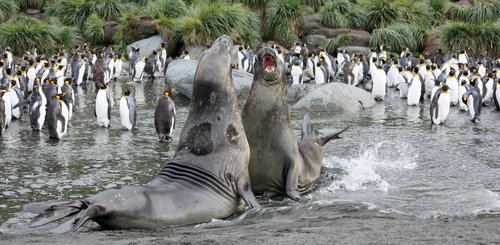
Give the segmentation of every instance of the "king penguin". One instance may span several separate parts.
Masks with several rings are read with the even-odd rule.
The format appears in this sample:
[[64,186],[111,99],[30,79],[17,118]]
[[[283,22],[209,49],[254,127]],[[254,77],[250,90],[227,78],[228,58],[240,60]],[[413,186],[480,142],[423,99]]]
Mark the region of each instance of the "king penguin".
[[440,89],[437,90],[433,97],[431,101],[430,108],[430,112],[431,120],[432,124],[439,124],[443,123],[446,119],[449,113],[450,109],[450,98],[447,85],[443,85]]
[[97,85],[99,89],[97,93],[95,105],[95,114],[97,118],[97,122],[99,126],[107,128],[109,127],[109,125],[111,117],[111,110],[114,104],[113,100],[110,93],[107,90],[107,86],[103,83],[102,82]]
[[499,111],[500,111],[500,79],[496,79],[496,81],[493,86],[493,102],[496,110]]
[[20,119],[20,118],[22,114],[22,107],[16,106],[19,103],[23,101],[23,95],[18,85],[16,80],[11,80],[11,87],[9,91],[8,92],[10,95],[12,115],[13,120],[14,119]]
[[35,82],[34,88],[30,98],[30,107],[29,112],[30,120],[30,124],[33,130],[37,131],[41,130],[44,124],[46,116],[47,108],[47,100],[42,90],[38,78]]
[[482,100],[479,89],[477,87],[477,81],[480,77],[474,77],[470,80],[470,84],[467,88],[467,92],[462,96],[462,100],[466,105],[467,103],[468,110],[471,118],[471,122],[475,123],[480,120],[480,116],[482,103]]
[[171,136],[175,126],[176,117],[176,113],[174,101],[170,98],[171,92],[170,90],[165,90],[163,94],[159,99],[156,107],[155,112],[154,120],[155,126],[158,136],[160,142],[166,142],[171,141]]
[[134,65],[133,66],[131,72],[132,80],[135,81],[139,82],[142,81],[143,77],[144,69],[146,64],[145,62],[145,58],[138,58]]
[[[459,89],[458,87],[458,92],[459,98],[463,98],[463,96],[467,91],[467,87],[466,89],[467,83],[467,81],[466,80],[462,80]],[[461,99],[459,101],[459,110],[462,111],[468,111],[468,108],[466,103]]]
[[74,91],[71,85],[72,84],[72,80],[71,78],[67,78],[64,80],[64,84],[60,87],[61,91],[64,95],[63,97],[63,101],[66,105],[68,108],[69,113],[68,118],[68,120],[71,120],[74,109],[75,98]]
[[121,122],[124,127],[128,130],[137,130],[136,123],[136,105],[135,100],[133,96],[131,96],[131,91],[126,88],[124,91],[123,95],[120,100],[120,104],[119,106]]
[[0,90],[0,135],[2,135],[5,130],[7,126],[6,121],[6,107],[5,102],[3,99],[3,94],[6,92],[2,90]]
[[387,78],[386,72],[382,69],[382,65],[381,64],[377,64],[374,71],[373,69],[372,72],[372,79],[373,83],[372,90],[372,95],[374,99],[379,101],[383,100],[386,94],[386,90]]
[[47,109],[47,121],[49,133],[49,137],[56,139],[61,140],[63,136],[67,133],[68,123],[68,109],[66,105],[63,101],[63,94],[57,94],[51,101]]
[[459,99],[458,92],[459,84],[457,79],[455,76],[455,70],[453,69],[451,70],[450,70],[448,78],[446,79],[445,84],[449,87],[450,93],[450,103],[451,105],[455,105],[457,104]]
[[293,84],[302,84],[303,71],[300,65],[299,61],[294,61],[294,63],[291,68],[291,73]]
[[421,77],[418,73],[418,69],[419,68],[415,67],[412,74],[411,83],[408,89],[408,91],[407,104],[411,106],[415,106],[419,104],[423,92],[424,92],[422,88],[423,86],[423,80],[422,82]]

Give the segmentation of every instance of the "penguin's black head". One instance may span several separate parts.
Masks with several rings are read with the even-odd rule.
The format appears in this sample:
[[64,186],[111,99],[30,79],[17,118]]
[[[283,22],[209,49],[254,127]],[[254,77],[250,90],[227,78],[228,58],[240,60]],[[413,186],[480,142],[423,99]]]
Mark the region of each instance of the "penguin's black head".
[[441,86],[442,81],[441,81],[437,79],[435,81],[435,86]]
[[449,73],[449,76],[454,76],[455,74],[455,70],[453,69],[451,69]]
[[0,67],[4,65],[4,61],[2,60],[0,60]]
[[426,70],[430,70],[431,68],[431,66],[430,65],[426,65]]
[[125,90],[124,88],[124,94],[125,96],[129,96],[131,93],[131,91],[126,88]]
[[468,70],[465,70],[463,73],[463,75],[468,76],[469,74]]
[[116,54],[116,58],[119,59],[123,58],[122,57],[122,54]]
[[488,72],[487,77],[489,78],[493,78],[493,72]]
[[444,84],[443,83],[442,87],[441,87],[444,92],[447,92],[449,89],[448,85]]
[[470,80],[470,84],[473,86],[475,86],[476,85],[479,78],[480,77],[475,76]]
[[168,90],[165,90],[163,94],[167,97],[170,97],[171,95],[171,91],[167,89]]
[[241,46],[237,49],[240,51],[244,50],[243,49],[243,47]]
[[398,71],[401,72],[403,71],[403,67],[402,66],[398,66]]
[[433,63],[431,66],[431,67],[433,70],[437,68],[437,64]]
[[19,77],[20,76],[23,74],[23,70],[17,70],[16,73]]
[[65,94],[63,93],[59,94],[57,94],[55,95],[55,99],[59,100],[63,100],[65,96]]
[[467,81],[464,79],[462,79],[460,83],[461,83],[461,87],[462,86],[466,85]]
[[99,89],[103,90],[107,89],[107,88],[106,84],[105,84],[101,82],[98,84]]
[[12,69],[11,68],[7,68],[6,67],[5,72],[7,75],[11,75],[12,73]]
[[163,41],[160,45],[161,48],[165,48],[166,46],[166,45]]
[[11,85],[12,86],[16,86],[17,82],[16,80],[12,80],[10,81]]
[[377,62],[377,58],[373,57],[375,58],[372,58],[372,62]]
[[393,61],[395,65],[398,65],[399,64],[399,60],[397,59],[396,59]]
[[72,81],[72,78],[70,77],[66,78],[65,77],[64,83],[68,85],[71,85]]
[[56,79],[52,78],[49,80],[50,85],[51,84],[56,84],[57,83]]

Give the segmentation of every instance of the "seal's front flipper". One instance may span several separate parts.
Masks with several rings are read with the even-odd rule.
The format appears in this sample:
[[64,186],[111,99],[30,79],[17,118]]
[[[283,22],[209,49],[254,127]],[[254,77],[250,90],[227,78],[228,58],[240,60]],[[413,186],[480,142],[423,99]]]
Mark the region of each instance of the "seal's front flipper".
[[237,184],[237,189],[238,193],[242,198],[247,205],[251,208],[260,208],[260,206],[256,200],[256,199],[251,189],[250,180],[249,182],[249,177],[247,177],[245,182],[245,178],[240,179]]

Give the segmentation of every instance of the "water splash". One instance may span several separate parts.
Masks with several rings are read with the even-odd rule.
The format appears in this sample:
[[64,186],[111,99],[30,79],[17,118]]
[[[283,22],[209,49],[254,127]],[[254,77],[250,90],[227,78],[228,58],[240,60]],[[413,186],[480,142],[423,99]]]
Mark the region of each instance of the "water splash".
[[405,142],[395,141],[383,141],[371,146],[364,146],[360,147],[360,152],[358,157],[347,159],[331,156],[326,157],[324,166],[331,172],[336,171],[340,172],[339,178],[330,183],[329,186],[320,190],[324,192],[336,192],[340,190],[355,191],[363,190],[388,191],[391,186],[387,180],[394,176],[389,173],[393,171],[403,171],[416,168],[417,164],[415,160],[418,156],[415,149],[409,144]]

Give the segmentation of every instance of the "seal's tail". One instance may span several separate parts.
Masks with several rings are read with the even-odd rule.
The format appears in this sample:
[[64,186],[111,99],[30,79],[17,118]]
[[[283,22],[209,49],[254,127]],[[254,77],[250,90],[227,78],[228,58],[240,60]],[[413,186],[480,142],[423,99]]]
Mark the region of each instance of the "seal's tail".
[[[317,134],[313,128],[310,117],[308,113],[307,112],[304,116],[302,124],[302,128],[301,137],[302,140],[309,136],[313,134]],[[340,138],[340,134],[352,126],[350,125],[345,128],[339,131],[325,135],[318,137],[320,138],[321,146],[323,146],[333,139],[337,139]]]
[[29,224],[30,227],[37,227],[60,220],[67,217],[71,217],[71,219],[51,230],[52,233],[63,233],[71,231],[75,231],[83,225],[88,220],[94,217],[103,210],[103,207],[96,205],[89,205],[83,201],[50,201],[48,202],[42,202],[29,204],[24,206],[23,209],[28,212],[34,213],[39,215],[33,218]]

